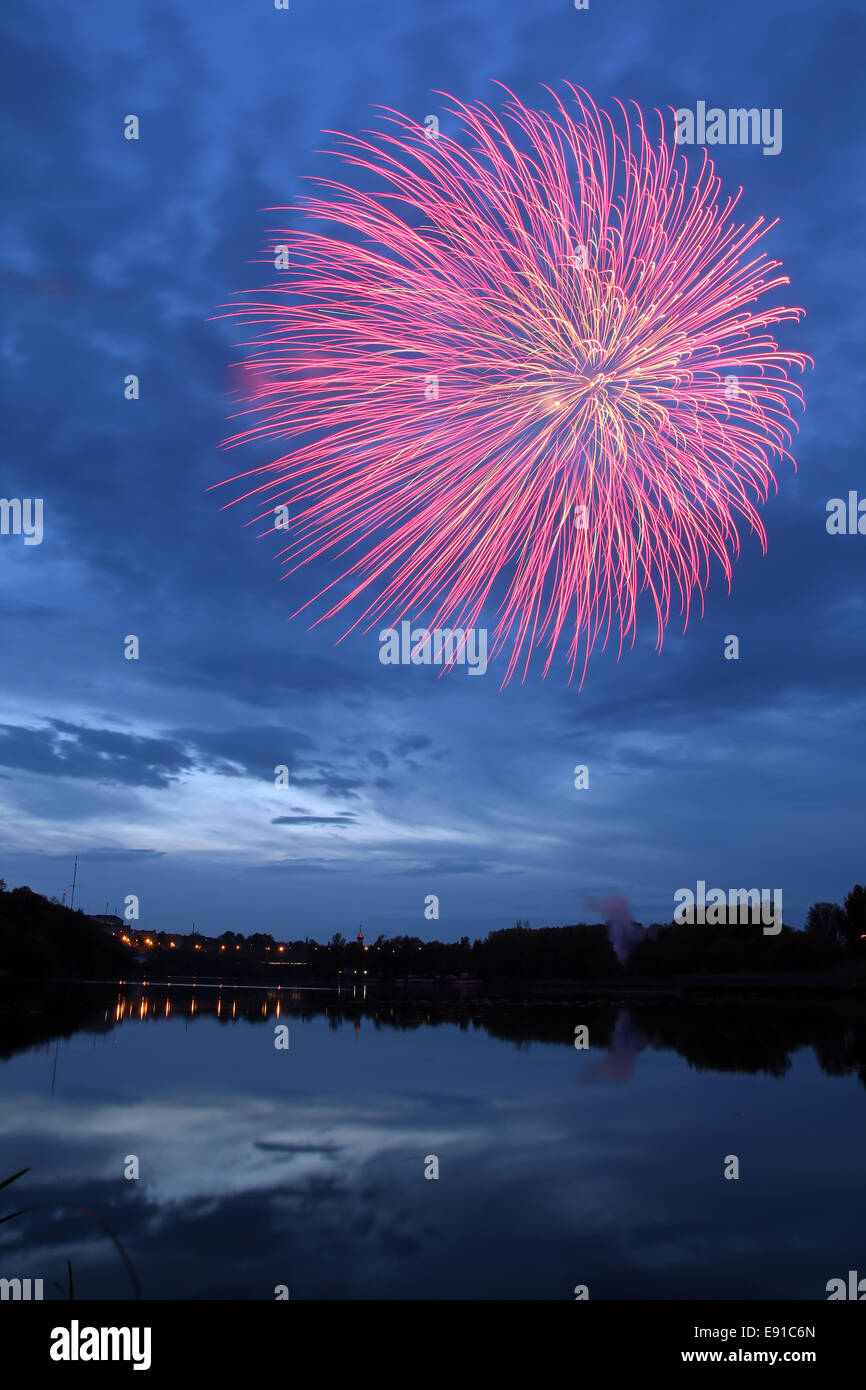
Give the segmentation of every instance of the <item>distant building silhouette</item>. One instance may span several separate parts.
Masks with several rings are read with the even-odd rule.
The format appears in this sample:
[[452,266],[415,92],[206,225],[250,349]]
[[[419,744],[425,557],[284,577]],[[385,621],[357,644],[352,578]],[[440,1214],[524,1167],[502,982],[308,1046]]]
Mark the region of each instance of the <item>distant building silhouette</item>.
[[97,923],[102,926],[107,930],[117,933],[125,930],[127,925],[122,918],[114,914],[88,914],[89,919]]

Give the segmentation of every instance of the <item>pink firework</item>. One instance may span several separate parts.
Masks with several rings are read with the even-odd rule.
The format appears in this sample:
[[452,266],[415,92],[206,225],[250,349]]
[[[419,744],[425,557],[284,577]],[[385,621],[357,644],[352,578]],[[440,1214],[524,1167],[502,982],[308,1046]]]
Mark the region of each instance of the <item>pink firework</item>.
[[[598,643],[635,641],[640,594],[655,613],[659,649],[675,591],[686,628],[695,590],[702,601],[715,555],[729,584],[742,520],[767,544],[757,505],[768,497],[772,459],[791,460],[792,400],[803,401],[788,372],[810,359],[781,350],[768,328],[803,314],[802,309],[763,306],[766,295],[789,282],[754,245],[774,223],[738,224],[731,216],[742,192],[722,200],[719,180],[705,150],[696,178],[675,146],[673,113],[651,140],[639,108],[602,112],[585,92],[569,85],[552,114],[529,110],[510,93],[500,112],[448,98],[459,134],[452,139],[387,110],[384,132],[339,137],[343,161],[363,172],[357,186],[317,179],[324,196],[299,200],[299,209],[334,231],[274,231],[274,245],[288,248],[288,267],[267,294],[231,312],[262,327],[243,364],[251,381],[242,412],[257,421],[226,444],[268,438],[291,440],[288,453],[252,473],[260,481],[243,495],[268,494],[258,518],[289,543],[280,553],[289,575],[317,556],[352,557],[301,611],[331,593],[319,623],[362,601],[353,628],[432,614],[427,625],[465,630],[478,625],[485,603],[498,604],[492,652],[509,649],[503,684],[543,646],[545,675],[559,644],[568,641],[569,680]],[[288,506],[290,531],[281,530],[276,504]]]

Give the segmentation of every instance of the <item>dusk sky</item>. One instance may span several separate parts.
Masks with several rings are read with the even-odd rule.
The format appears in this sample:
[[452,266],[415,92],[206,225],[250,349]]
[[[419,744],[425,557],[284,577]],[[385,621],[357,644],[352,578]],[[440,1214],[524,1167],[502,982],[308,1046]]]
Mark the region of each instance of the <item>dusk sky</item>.
[[[534,927],[599,919],[605,899],[624,895],[638,921],[669,921],[682,886],[782,888],[786,923],[800,927],[812,901],[839,901],[865,875],[863,814],[866,536],[827,534],[827,502],[866,492],[864,446],[862,10],[856,4],[755,0],[691,7],[662,0],[594,0],[581,12],[568,0],[329,0],[292,0],[287,12],[267,0],[91,0],[77,7],[41,1],[4,16],[2,292],[3,451],[0,498],[44,498],[43,543],[0,535],[0,878],[60,897],[80,856],[78,905],[95,913],[137,894],[148,930],[269,931],[279,937],[409,933],[424,938],[474,937],[527,918]],[[465,101],[498,101],[497,78],[532,106],[563,79],[585,87],[600,105],[632,98],[645,110],[706,106],[782,109],[782,149],[723,145],[712,151],[725,193],[743,186],[741,220],[781,219],[761,245],[792,280],[779,299],[807,313],[776,331],[780,345],[812,356],[791,464],[773,465],[780,488],[762,510],[769,550],[744,526],[730,594],[718,564],[684,635],[675,609],[659,654],[652,610],[644,608],[634,649],[596,651],[582,689],[561,655],[543,680],[540,661],[503,690],[501,657],[483,674],[380,664],[377,635],[289,617],[339,573],[327,557],[283,580],[274,542],[214,483],[275,456],[262,443],[225,453],[241,328],[216,316],[235,292],[268,282],[258,259],[275,215],[262,210],[293,203],[311,175],[340,176],[322,131],[374,128],[377,104],[449,127],[438,89]],[[124,400],[124,377],[140,376],[140,400]],[[725,635],[739,636],[740,660],[724,660]],[[140,660],[123,659],[126,635],[140,637]],[[140,140],[124,140],[124,117],[139,116]],[[590,789],[573,788],[575,765],[588,765]],[[440,898],[438,922],[423,916],[429,894]],[[273,786],[277,764],[290,768],[290,787]]]

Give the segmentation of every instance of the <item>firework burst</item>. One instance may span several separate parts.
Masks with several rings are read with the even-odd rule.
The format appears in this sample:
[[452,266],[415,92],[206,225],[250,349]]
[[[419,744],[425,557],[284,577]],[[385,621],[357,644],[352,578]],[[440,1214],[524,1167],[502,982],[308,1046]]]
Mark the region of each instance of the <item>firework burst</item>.
[[773,226],[760,217],[748,227],[732,218],[741,193],[725,198],[706,151],[696,177],[675,145],[673,118],[656,111],[658,134],[651,138],[638,107],[601,111],[585,92],[568,84],[552,113],[531,111],[509,92],[500,112],[448,98],[459,136],[430,138],[425,128],[389,109],[383,131],[338,137],[341,158],[362,173],[354,186],[317,179],[323,196],[300,199],[299,208],[329,230],[276,230],[272,242],[289,247],[289,270],[266,292],[229,311],[260,327],[243,360],[251,384],[239,412],[255,421],[226,443],[289,438],[287,454],[241,477],[257,481],[242,497],[268,499],[256,520],[274,519],[274,504],[286,504],[291,516],[290,542],[280,553],[288,573],[326,553],[342,562],[336,579],[297,612],[329,595],[320,623],[359,601],[363,610],[348,629],[432,614],[431,626],[475,627],[487,602],[499,604],[491,651],[507,650],[503,685],[543,647],[545,675],[561,642],[582,681],[594,646],[635,640],[640,596],[655,616],[659,649],[675,596],[686,628],[695,593],[702,604],[714,556],[729,584],[743,522],[767,544],[757,507],[775,484],[771,462],[791,458],[792,404],[803,396],[788,374],[810,359],[778,348],[770,327],[802,316],[803,310],[765,305],[765,297],[790,281],[754,245]]

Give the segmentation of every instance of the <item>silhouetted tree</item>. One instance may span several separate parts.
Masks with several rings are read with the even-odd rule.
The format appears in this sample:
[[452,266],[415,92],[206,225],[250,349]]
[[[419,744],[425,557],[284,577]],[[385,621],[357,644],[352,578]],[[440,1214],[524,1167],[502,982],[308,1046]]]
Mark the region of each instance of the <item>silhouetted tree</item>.
[[828,941],[843,945],[847,937],[847,923],[846,914],[839,905],[827,902],[820,902],[812,905],[808,912],[805,925],[806,932]]
[[40,976],[56,975],[81,976],[104,974],[119,978],[134,973],[130,956],[126,948],[78,910],[72,912],[25,887],[3,892],[0,901],[0,969],[14,974]]
[[866,889],[858,883],[845,898],[845,908],[847,923],[847,936],[849,944],[854,945],[859,943],[862,936],[866,935]]

